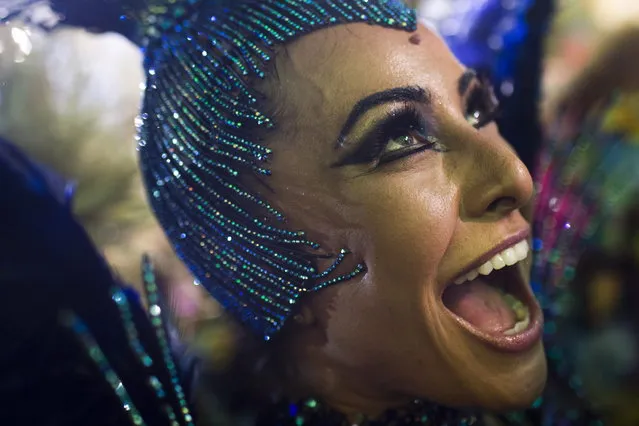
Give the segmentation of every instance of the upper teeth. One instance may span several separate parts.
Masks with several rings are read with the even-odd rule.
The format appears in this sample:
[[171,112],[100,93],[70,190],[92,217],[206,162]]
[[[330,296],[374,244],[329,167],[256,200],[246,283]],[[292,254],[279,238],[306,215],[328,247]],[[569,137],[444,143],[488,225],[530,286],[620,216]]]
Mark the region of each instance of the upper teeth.
[[457,284],[461,284],[467,281],[472,281],[480,274],[485,276],[490,274],[494,270],[499,270],[507,266],[511,266],[524,259],[528,256],[529,248],[528,241],[524,240],[506,249],[492,257],[491,259],[472,271],[454,281]]

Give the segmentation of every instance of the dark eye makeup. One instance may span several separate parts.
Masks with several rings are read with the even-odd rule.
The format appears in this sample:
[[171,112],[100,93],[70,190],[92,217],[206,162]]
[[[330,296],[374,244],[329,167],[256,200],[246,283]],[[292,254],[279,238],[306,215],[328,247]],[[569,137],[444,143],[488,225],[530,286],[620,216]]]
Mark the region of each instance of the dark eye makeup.
[[423,112],[419,111],[415,105],[407,103],[395,109],[385,118],[381,120],[363,137],[363,141],[355,151],[334,166],[336,167],[349,165],[364,164],[370,164],[374,166],[378,166],[418,152],[433,148],[436,143],[431,135],[430,126],[424,116]]
[[[405,102],[390,112],[382,119],[363,137],[357,149],[332,166],[336,167],[362,164],[376,168],[408,156],[428,150],[445,151],[434,135],[433,123],[428,118],[429,114],[413,102]],[[488,79],[482,76],[477,76],[468,88],[463,96],[464,110],[464,117],[474,128],[480,129],[495,120],[499,113],[499,105]]]
[[486,75],[478,75],[475,80],[470,86],[467,94],[464,98],[464,112],[466,120],[477,129],[484,127],[498,118],[501,111],[491,83]]

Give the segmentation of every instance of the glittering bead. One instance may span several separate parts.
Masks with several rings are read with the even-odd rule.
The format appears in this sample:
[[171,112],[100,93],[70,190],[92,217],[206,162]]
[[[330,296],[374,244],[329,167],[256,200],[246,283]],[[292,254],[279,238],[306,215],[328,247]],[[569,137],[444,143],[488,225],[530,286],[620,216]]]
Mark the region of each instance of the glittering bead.
[[130,396],[122,381],[114,371],[102,350],[85,324],[81,319],[71,312],[68,312],[61,315],[61,323],[68,328],[73,331],[89,356],[101,372],[103,376],[119,399],[122,405],[123,411],[127,413],[132,423],[137,426],[144,426],[146,425],[139,411],[132,401]]
[[[149,315],[162,351],[164,364],[169,371],[174,394],[176,395],[180,410],[181,419],[186,426],[194,426],[184,391],[180,383],[177,367],[174,362],[166,333],[166,328],[160,306],[159,291],[151,265],[147,258],[143,263],[143,281],[147,295],[147,300],[149,304]],[[166,393],[160,381],[156,377],[151,377],[149,382],[156,391],[157,396],[162,399]],[[164,408],[171,419],[177,419],[176,415],[168,405]]]
[[158,7],[148,16],[156,19],[145,26],[147,41],[145,64],[148,78],[142,112],[138,119],[140,159],[152,206],[178,253],[204,287],[229,310],[266,338],[279,330],[303,294],[351,279],[366,270],[365,264],[358,264],[351,272],[334,275],[349,253],[345,248],[338,253],[329,267],[322,271],[316,269],[317,260],[326,256],[317,243],[307,240],[302,232],[287,230],[282,226],[284,216],[245,186],[245,176],[270,176],[267,161],[274,155],[263,143],[267,131],[275,126],[274,118],[267,115],[263,95],[253,88],[255,79],[263,79],[276,52],[274,47],[321,28],[351,22],[366,22],[398,29],[413,30],[416,26],[416,14],[397,0],[361,0],[343,1],[279,0],[226,2],[202,0],[189,2],[184,9]]

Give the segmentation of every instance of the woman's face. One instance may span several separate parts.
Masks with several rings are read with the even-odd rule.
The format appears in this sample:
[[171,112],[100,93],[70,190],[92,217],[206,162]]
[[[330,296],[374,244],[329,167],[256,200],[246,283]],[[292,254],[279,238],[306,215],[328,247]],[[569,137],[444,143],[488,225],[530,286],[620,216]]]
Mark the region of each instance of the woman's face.
[[[546,370],[540,335],[541,314],[531,295],[520,263],[458,287],[452,282],[528,236],[529,226],[517,210],[531,198],[532,184],[528,171],[490,121],[494,104],[488,88],[457,62],[442,41],[424,26],[411,33],[358,23],[316,31],[287,46],[277,59],[277,79],[269,80],[267,89],[275,102],[278,129],[268,142],[274,151],[269,185],[274,191],[264,194],[286,214],[291,228],[304,230],[327,251],[351,250],[350,261],[340,272],[349,272],[357,262],[364,262],[369,270],[356,278],[316,293],[303,300],[303,311],[311,320],[290,327],[291,348],[314,392],[345,409],[373,410],[418,397],[453,406],[478,406],[500,409],[530,404],[543,388]],[[505,286],[528,306],[531,323],[508,337],[503,333],[521,319],[505,306],[495,288]]]

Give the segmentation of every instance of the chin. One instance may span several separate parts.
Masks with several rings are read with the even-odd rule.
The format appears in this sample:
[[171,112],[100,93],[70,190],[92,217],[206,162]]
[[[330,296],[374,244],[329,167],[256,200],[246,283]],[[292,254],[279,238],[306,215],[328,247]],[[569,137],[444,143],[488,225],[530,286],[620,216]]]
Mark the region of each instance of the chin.
[[449,346],[441,349],[441,353],[445,353],[448,363],[442,370],[448,371],[438,376],[440,380],[447,376],[447,380],[439,381],[434,389],[432,371],[424,371],[424,380],[420,380],[416,387],[418,397],[452,408],[487,410],[493,412],[505,412],[530,408],[544,390],[547,378],[547,367],[544,349],[541,341],[526,351],[517,353],[499,351],[482,343],[470,340],[467,336],[463,344],[467,350],[460,350],[461,345]]
[[496,412],[504,412],[529,408],[542,393],[545,387],[547,376],[547,364],[542,342],[530,351],[526,356],[517,360],[519,365],[506,372],[501,368],[491,374],[485,373],[487,379],[481,380],[473,387],[477,389],[475,405]]

